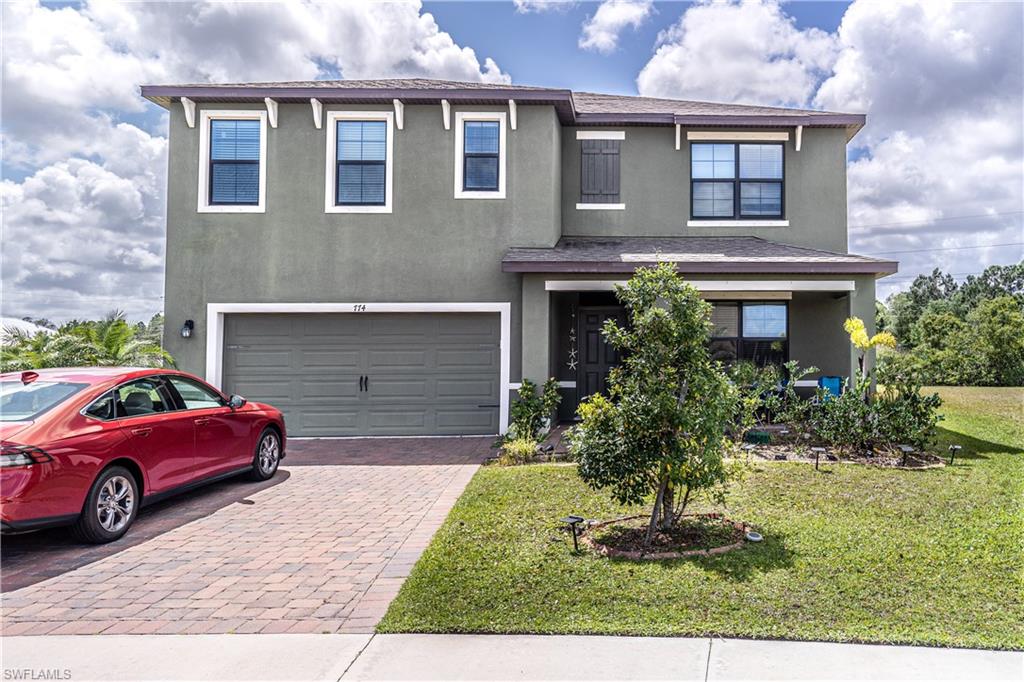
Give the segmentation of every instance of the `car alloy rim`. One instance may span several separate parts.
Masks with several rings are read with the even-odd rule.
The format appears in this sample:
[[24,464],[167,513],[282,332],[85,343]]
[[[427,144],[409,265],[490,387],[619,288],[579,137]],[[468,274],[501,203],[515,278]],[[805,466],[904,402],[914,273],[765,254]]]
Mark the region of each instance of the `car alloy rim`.
[[121,530],[128,524],[134,509],[134,492],[130,481],[122,476],[113,476],[102,486],[97,503],[97,514],[100,525],[108,532],[117,532]]
[[277,438],[272,434],[267,434],[261,442],[259,452],[259,465],[262,472],[267,473],[271,472],[277,464],[279,457],[279,447]]

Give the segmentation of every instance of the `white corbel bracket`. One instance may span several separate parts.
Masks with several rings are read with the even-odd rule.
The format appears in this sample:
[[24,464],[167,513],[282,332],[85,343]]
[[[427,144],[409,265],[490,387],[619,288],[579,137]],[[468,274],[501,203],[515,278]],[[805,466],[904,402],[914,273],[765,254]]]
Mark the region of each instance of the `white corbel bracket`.
[[516,103],[514,99],[510,99],[508,102],[509,106],[509,111],[510,115],[509,117],[510,127],[513,131],[517,129],[517,108]]
[[321,101],[315,98],[311,98],[310,101],[312,112],[314,125],[316,129],[322,129],[322,122],[323,106]]
[[445,130],[450,130],[451,124],[451,113],[450,102],[446,99],[441,99],[441,105],[443,125]]
[[801,150],[802,140],[802,134],[803,126],[801,125],[797,125],[795,133],[795,151],[799,152]]
[[190,129],[195,127],[195,121],[196,103],[192,100],[186,97],[181,97],[181,101],[187,125]]
[[268,120],[271,128],[277,129],[278,119],[278,103],[271,98],[267,97],[264,99],[268,114]]
[[398,130],[404,130],[404,104],[398,99],[394,99],[393,102],[395,113],[395,123]]

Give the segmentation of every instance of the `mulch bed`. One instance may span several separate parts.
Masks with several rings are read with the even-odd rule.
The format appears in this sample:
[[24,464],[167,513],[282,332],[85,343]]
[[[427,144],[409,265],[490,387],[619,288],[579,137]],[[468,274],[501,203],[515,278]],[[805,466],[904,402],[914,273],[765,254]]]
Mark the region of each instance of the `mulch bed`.
[[656,560],[677,559],[696,556],[710,556],[723,554],[743,546],[747,529],[745,524],[728,519],[717,513],[702,514],[688,514],[678,521],[675,528],[668,531],[657,531],[652,540],[651,547],[645,549],[644,543],[649,517],[645,515],[631,516],[593,524],[586,528],[580,538],[581,542],[603,556],[639,560]]
[[825,449],[818,453],[818,460],[821,465],[837,462],[891,468],[920,470],[946,467],[946,459],[930,452],[917,452],[909,454],[904,462],[904,454],[896,447],[885,447],[870,451],[832,447],[785,425],[771,425],[754,430],[769,432],[772,442],[768,444],[741,444],[742,452],[754,458],[765,461],[778,461],[815,463],[816,453],[811,449],[818,447]]

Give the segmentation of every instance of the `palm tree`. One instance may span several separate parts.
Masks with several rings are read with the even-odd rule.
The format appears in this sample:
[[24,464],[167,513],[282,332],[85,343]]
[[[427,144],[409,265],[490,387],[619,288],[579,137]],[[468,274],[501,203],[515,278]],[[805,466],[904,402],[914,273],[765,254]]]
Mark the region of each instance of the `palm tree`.
[[159,337],[162,318],[154,317],[148,326],[128,324],[122,311],[113,311],[100,321],[74,322],[63,325],[55,334],[41,332],[34,335],[12,333],[0,350],[0,365],[3,371],[13,371],[37,368],[79,366],[175,366],[174,358],[160,346]]

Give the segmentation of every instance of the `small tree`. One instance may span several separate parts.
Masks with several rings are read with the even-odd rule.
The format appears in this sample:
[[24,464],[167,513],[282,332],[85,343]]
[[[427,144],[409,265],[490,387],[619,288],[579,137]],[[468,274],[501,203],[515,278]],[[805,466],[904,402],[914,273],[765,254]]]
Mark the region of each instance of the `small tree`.
[[571,435],[570,448],[579,463],[579,475],[594,489],[608,488],[620,504],[639,504],[655,496],[645,542],[649,546],[655,530],[673,527],[696,492],[720,489],[727,477],[722,455],[726,444],[724,432],[736,409],[736,393],[719,364],[709,357],[710,305],[702,300],[696,289],[679,279],[671,265],[662,263],[656,267],[639,269],[627,284],[616,289],[619,300],[624,304],[630,323],[624,328],[609,319],[603,330],[604,337],[624,357],[621,365],[611,371],[608,381],[610,399],[597,394],[584,401],[579,410],[581,421]]

